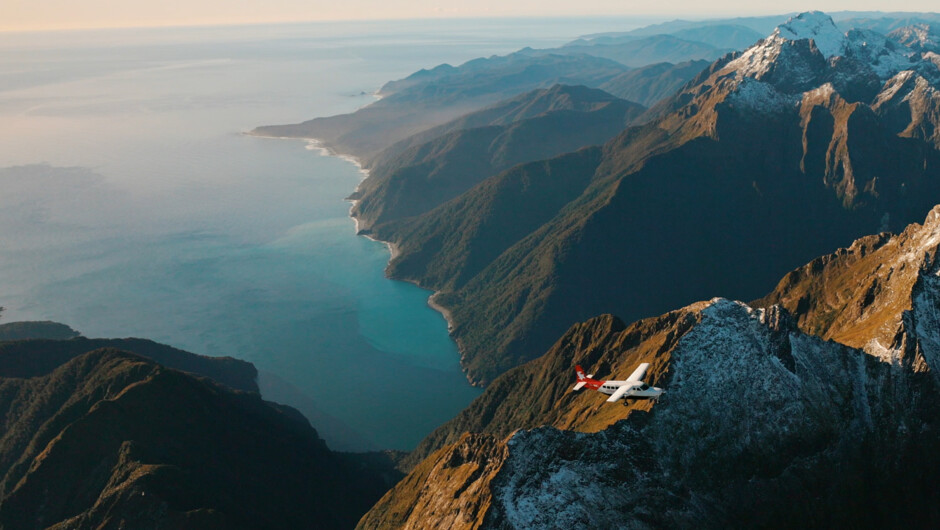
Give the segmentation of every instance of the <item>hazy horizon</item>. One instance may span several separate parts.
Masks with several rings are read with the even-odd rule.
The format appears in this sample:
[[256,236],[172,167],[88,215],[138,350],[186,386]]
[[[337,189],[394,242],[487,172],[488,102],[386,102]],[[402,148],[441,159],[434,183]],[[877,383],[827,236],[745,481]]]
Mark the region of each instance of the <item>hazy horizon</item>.
[[932,12],[936,5],[925,0],[913,0],[905,3],[905,9],[901,10],[880,0],[804,2],[787,2],[768,6],[740,0],[727,0],[704,10],[699,3],[686,0],[670,3],[668,7],[641,7],[627,6],[616,0],[591,0],[574,5],[556,0],[516,0],[510,1],[482,0],[469,7],[461,3],[442,4],[426,0],[388,0],[378,3],[368,0],[352,0],[341,5],[295,0],[272,0],[262,5],[232,5],[222,0],[168,0],[157,5],[139,0],[91,0],[78,4],[65,0],[42,0],[27,3],[21,0],[13,0],[5,5],[0,5],[0,29],[1,33],[109,29],[129,29],[159,27],[199,27],[331,22],[540,18],[640,18],[663,21],[678,18],[703,19],[742,16],[760,16],[814,10],[829,12],[848,11],[914,12]]

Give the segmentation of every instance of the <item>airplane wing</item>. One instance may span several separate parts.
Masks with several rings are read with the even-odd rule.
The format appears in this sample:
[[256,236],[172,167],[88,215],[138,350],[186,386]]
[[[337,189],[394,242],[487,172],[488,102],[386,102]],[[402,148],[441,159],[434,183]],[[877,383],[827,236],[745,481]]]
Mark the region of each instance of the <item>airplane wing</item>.
[[586,383],[586,381],[580,381],[582,382],[578,382],[573,388],[574,391],[577,391],[584,387]]
[[606,401],[609,402],[615,402],[619,400],[626,394],[634,388],[633,385],[623,385],[616,390]]
[[627,381],[641,381],[645,375],[646,372],[649,366],[649,363],[641,363],[638,367],[627,379]]

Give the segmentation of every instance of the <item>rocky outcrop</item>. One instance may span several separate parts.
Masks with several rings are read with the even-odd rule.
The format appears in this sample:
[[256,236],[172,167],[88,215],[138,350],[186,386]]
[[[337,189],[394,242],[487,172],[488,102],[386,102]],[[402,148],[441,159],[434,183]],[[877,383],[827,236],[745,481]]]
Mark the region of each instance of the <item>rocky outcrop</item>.
[[[520,431],[485,455],[484,461],[500,466],[486,484],[473,483],[487,497],[489,506],[482,523],[483,528],[551,528],[574,526],[641,528],[701,526],[838,526],[858,524],[931,525],[933,514],[913,507],[933,505],[938,494],[928,485],[940,475],[940,459],[932,456],[940,445],[935,380],[925,374],[892,366],[865,352],[799,332],[786,311],[778,307],[764,310],[717,298],[692,310],[698,321],[680,334],[669,356],[665,396],[649,411],[635,411],[627,418],[595,433],[579,433],[548,427]],[[434,504],[438,512],[462,510],[447,502],[454,484],[444,479],[432,482],[413,472],[408,492],[425,497],[409,504]],[[422,462],[415,470],[440,461],[450,446]],[[393,490],[384,502],[394,505],[397,492]],[[517,393],[532,392],[532,387],[519,385]],[[893,484],[889,492],[872,484]],[[560,399],[555,406],[565,409],[570,403]]]
[[819,258],[808,264],[787,274],[772,293],[752,304],[763,307],[778,304],[793,312],[800,328],[807,332],[860,349],[889,363],[899,363],[909,370],[924,371],[930,364],[936,372],[940,365],[940,357],[931,337],[938,334],[933,313],[937,303],[932,294],[936,289],[933,283],[938,271],[937,252],[940,245],[940,205],[931,211],[923,224],[913,224],[897,236],[885,233],[859,239],[849,247]]
[[480,528],[493,500],[488,486],[500,469],[507,454],[507,449],[502,441],[493,436],[477,434],[465,434],[454,443],[440,449],[415,468],[413,472],[390,491],[360,520],[357,528],[366,529],[398,528],[420,530],[430,528],[471,529]]

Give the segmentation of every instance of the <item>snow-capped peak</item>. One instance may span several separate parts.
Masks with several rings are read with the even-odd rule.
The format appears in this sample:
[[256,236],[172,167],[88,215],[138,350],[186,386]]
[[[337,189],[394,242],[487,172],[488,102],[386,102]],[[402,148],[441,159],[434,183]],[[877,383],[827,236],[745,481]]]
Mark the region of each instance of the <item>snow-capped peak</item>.
[[[728,63],[724,71],[735,71],[738,78],[751,77],[756,79],[769,81],[778,88],[789,92],[805,90],[826,67],[824,63],[833,56],[841,55],[844,49],[846,38],[836,27],[829,16],[819,12],[807,12],[791,18],[784,24],[777,27],[771,35],[745,51],[737,58]],[[811,39],[820,55],[816,55],[807,44]]]
[[807,39],[812,39],[818,49],[827,59],[842,53],[845,34],[839,30],[829,16],[819,11],[813,11],[803,13],[791,18],[785,23],[777,27],[774,34],[791,41]]

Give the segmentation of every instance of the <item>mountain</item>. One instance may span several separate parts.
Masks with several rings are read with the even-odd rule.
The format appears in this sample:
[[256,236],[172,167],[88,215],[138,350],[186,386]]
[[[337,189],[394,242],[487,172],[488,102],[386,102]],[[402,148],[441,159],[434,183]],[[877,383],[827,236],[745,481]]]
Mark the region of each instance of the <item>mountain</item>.
[[[719,19],[697,20],[687,20],[679,19],[650,25],[623,32],[611,32],[591,34],[583,36],[574,42],[595,42],[599,43],[664,34],[675,35],[685,32],[696,32],[700,31],[706,34],[716,34],[715,28],[733,28],[742,33],[746,30],[756,33],[758,39],[771,32],[778,26],[786,22],[795,13],[778,15],[754,17],[742,17]],[[750,46],[754,41],[744,44]]]
[[667,62],[652,64],[626,72],[602,84],[601,89],[621,98],[639,103],[648,107],[672,95],[703,70],[709,66],[710,62],[703,60],[697,60],[673,64]]
[[924,343],[939,323],[934,314],[940,303],[935,297],[937,264],[937,251],[940,246],[940,206],[931,211],[923,225],[913,224],[898,235],[882,233],[857,240],[849,247],[821,257],[787,274],[772,292],[751,304],[757,307],[781,306],[796,315],[796,324],[806,332],[862,350],[886,363],[897,365],[916,371],[930,371],[938,378],[940,361],[937,343]]
[[838,26],[845,31],[852,29],[867,29],[886,34],[903,27],[925,23],[940,23],[940,14],[936,13],[914,12],[895,12],[891,13],[879,12],[841,12],[834,15]]
[[689,40],[672,35],[655,35],[622,41],[590,43],[584,44],[572,43],[552,52],[578,53],[610,59],[630,67],[639,67],[655,63],[666,62],[679,62],[702,59],[713,60],[732,50],[734,48],[720,48],[707,43],[694,40]]
[[[655,35],[670,35],[690,40],[697,40],[720,47],[742,49],[750,46],[757,40],[772,32],[779,26],[785,23],[798,13],[788,13],[768,16],[724,18],[700,20],[688,20],[678,19],[646,26],[623,32],[609,32],[584,35],[571,44],[608,44],[627,41]],[[940,15],[935,13],[862,11],[839,11],[829,13],[837,26],[843,31],[854,29],[867,29],[886,34],[902,27],[916,24],[940,22]],[[738,40],[737,45],[733,44],[734,40]],[[708,39],[720,39],[713,42]]]
[[[111,348],[134,353],[150,359],[164,366],[208,378],[237,390],[260,393],[266,400],[282,403],[290,403],[301,411],[306,418],[316,426],[320,434],[334,450],[375,450],[374,446],[340,420],[324,412],[308,397],[287,382],[270,373],[259,373],[252,363],[229,357],[213,357],[198,355],[145,339],[90,339],[78,337],[71,340],[23,340],[0,343],[0,377],[34,377],[47,374],[67,360],[96,349]],[[30,336],[45,335],[61,335],[72,329],[61,324],[45,323],[10,323],[11,329],[20,332],[31,331]]]
[[456,67],[444,64],[430,70],[421,70],[404,79],[388,83],[380,90],[381,99],[350,114],[310,120],[299,124],[257,127],[251,134],[263,136],[316,139],[328,149],[367,160],[388,146],[431,127],[445,123],[460,116],[522,93],[559,84],[597,86],[628,69],[624,65],[611,60],[582,54],[529,53],[525,50],[504,56],[475,59]]
[[746,26],[735,24],[713,24],[706,26],[683,29],[670,33],[675,37],[686,40],[700,42],[722,49],[742,50],[748,48],[763,37],[765,33],[756,31]]
[[11,341],[37,338],[62,340],[76,337],[80,335],[77,331],[64,324],[48,321],[20,321],[0,324],[0,341]]
[[[4,372],[0,379],[0,522],[2,528],[297,528],[302,527],[349,528],[396,476],[377,456],[361,457],[332,453],[302,416],[292,409],[262,401],[257,393],[239,391],[162,366],[146,358],[107,347],[70,357],[53,355],[59,364],[51,362],[41,341],[27,341],[16,346],[20,351],[33,348],[44,367],[32,375],[9,377],[10,353],[0,355]],[[13,370],[21,370],[22,358],[15,359]]]
[[[602,144],[620,132],[646,109],[640,105],[620,99],[600,90],[579,86],[556,85],[550,88],[533,91],[435,128],[399,143],[380,153],[371,163],[374,168],[351,197],[355,201],[351,213],[357,220],[360,231],[369,232],[377,224],[421,214],[459,195],[488,177],[520,163],[549,158],[590,145]],[[422,143],[422,138],[432,138]]]
[[922,22],[899,28],[887,34],[887,36],[902,45],[918,51],[940,53],[940,20],[931,24]]
[[145,357],[164,366],[211,379],[232,389],[258,393],[257,383],[258,371],[250,362],[228,357],[210,357],[191,353],[145,339],[92,339],[78,337],[70,340],[26,340],[0,343],[0,377],[13,378],[31,378],[47,375],[69,360],[91,351],[101,349],[117,349]]
[[[940,205],[919,225],[912,225],[898,235],[882,234],[867,237],[788,273],[773,292],[751,306],[718,298],[628,325],[608,314],[574,326],[543,356],[497,378],[467,410],[427,438],[411,458],[412,471],[360,521],[359,528],[409,527],[451,516],[471,528],[644,527],[936,526],[940,514],[930,509],[940,498],[932,485],[940,475],[940,401],[936,398],[940,377],[940,258]],[[647,381],[667,389],[659,403],[609,404],[598,393],[571,391],[574,364],[581,364],[600,377],[624,378],[641,362],[652,363]],[[827,340],[804,332],[810,329],[849,343]]]
[[377,237],[397,245],[400,251],[390,263],[389,274],[438,291],[434,301],[448,312],[470,379],[483,383],[545,351],[571,323],[609,312],[632,322],[719,293],[738,299],[753,299],[765,292],[785,271],[865,234],[915,222],[940,200],[940,153],[938,149],[938,62],[933,54],[918,52],[868,30],[841,32],[825,14],[809,13],[795,17],[746,52],[725,56],[638,120],[649,123],[628,129],[602,147],[510,168],[423,215],[385,225]]

